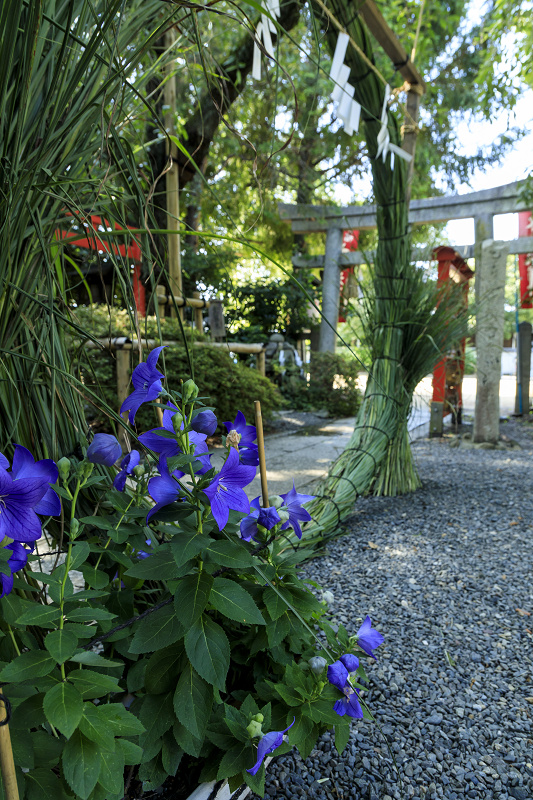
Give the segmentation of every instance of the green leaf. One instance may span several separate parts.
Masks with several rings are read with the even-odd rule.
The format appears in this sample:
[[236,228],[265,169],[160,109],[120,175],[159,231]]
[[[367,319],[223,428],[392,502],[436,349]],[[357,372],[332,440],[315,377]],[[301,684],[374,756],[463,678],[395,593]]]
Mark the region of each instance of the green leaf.
[[201,571],[187,576],[181,579],[174,594],[174,604],[176,612],[185,628],[189,628],[201,615],[205,609],[208,601],[214,578],[205,571]]
[[158,694],[165,693],[175,688],[177,676],[181,673],[181,663],[185,654],[184,643],[181,641],[166,648],[157,651],[151,656],[146,665],[145,678],[145,684],[147,692],[151,694]]
[[42,767],[31,769],[26,775],[26,791],[25,796],[26,800],[43,800],[43,798],[56,798],[61,797],[62,789],[61,784],[56,774],[49,769]]
[[213,689],[198,674],[189,662],[181,674],[174,695],[174,709],[177,717],[180,721],[195,737],[203,739],[211,713],[213,702]]
[[98,590],[103,588],[109,584],[109,576],[104,572],[89,564],[84,564],[81,569],[84,578],[87,584],[91,587]]
[[256,756],[252,748],[251,742],[237,744],[225,753],[220,764],[217,775],[217,780],[222,780],[236,775],[253,766],[256,760]]
[[266,628],[270,648],[272,648],[280,644],[283,639],[290,633],[290,622],[288,613],[284,613],[281,617],[271,623],[268,624]]
[[108,793],[120,795],[122,797],[124,793],[124,774],[125,758],[123,752],[119,750],[117,751],[101,750],[100,753],[101,758],[100,773],[97,781],[106,789]]
[[273,621],[277,620],[280,617],[287,611],[287,604],[272,588],[268,587],[263,591],[263,599],[264,601],[270,616]]
[[56,662],[47,652],[40,650],[32,650],[23,653],[17,657],[3,668],[0,673],[0,680],[9,683],[19,683],[23,681],[46,676],[56,667]]
[[13,713],[9,725],[9,730],[19,729],[24,730],[42,725],[46,720],[42,706],[43,705],[44,693],[37,693],[24,700],[13,709]]
[[36,767],[42,767],[53,768],[58,764],[65,743],[61,739],[51,736],[48,732],[42,731],[38,731],[30,733],[35,755],[35,761]]
[[58,606],[52,605],[33,605],[32,608],[25,610],[21,615],[17,621],[22,625],[34,625],[40,627],[54,627],[59,624],[60,616],[60,610]]
[[179,640],[183,635],[183,627],[176,614],[173,605],[169,604],[141,620],[130,644],[130,653],[137,654],[151,652],[162,648]]
[[222,566],[237,568],[242,568],[250,566],[255,562],[249,551],[242,545],[236,542],[224,541],[218,541],[211,544],[203,550],[205,559]]
[[221,577],[216,577],[210,594],[209,601],[218,611],[228,618],[242,623],[251,624],[265,624],[265,621],[256,604],[251,596],[244,588],[234,581]]
[[108,659],[90,650],[77,653],[70,658],[70,661],[89,666],[111,668],[123,668],[124,666],[123,662]]
[[101,714],[101,706],[96,706],[90,702],[83,703],[83,714],[79,723],[79,729],[87,738],[96,743],[102,748],[109,751],[114,751],[114,736],[113,732],[108,725],[105,716]]
[[90,546],[85,540],[74,545],[71,552],[71,558],[70,569],[77,569],[85,562],[88,557],[90,553]]
[[80,692],[73,686],[64,681],[51,688],[45,695],[43,703],[43,708],[47,718],[48,722],[64,734],[67,739],[71,737],[74,731],[78,726],[82,717],[84,704]]
[[162,763],[168,775],[175,776],[183,755],[183,751],[177,743],[172,732],[167,732],[163,737],[163,746],[161,752]]
[[272,686],[282,699],[288,706],[294,707],[302,705],[306,698],[296,687],[290,687],[283,683],[273,683],[269,681],[268,683]]
[[77,730],[65,745],[62,757],[63,773],[67,782],[77,796],[83,800],[87,800],[98,780],[101,762],[100,751],[98,745],[85,737]]
[[86,606],[82,607],[77,607],[68,611],[66,615],[69,621],[76,622],[102,621],[114,619],[117,616],[103,608],[94,608],[90,606]]
[[249,735],[246,729],[249,722],[249,719],[241,710],[229,705],[225,704],[224,709],[224,720],[225,724],[235,738],[241,742],[249,742]]
[[114,736],[135,736],[143,733],[145,730],[144,726],[138,718],[124,707],[122,703],[119,702],[115,703],[108,703],[100,705],[98,709],[100,717],[104,719]]
[[225,681],[229,667],[230,655],[229,641],[223,629],[205,614],[187,631],[185,638],[185,646],[188,657],[198,674],[211,684],[217,686],[221,691],[225,691]]
[[171,552],[167,545],[166,545],[148,558],[142,560],[135,564],[124,573],[126,576],[144,579],[149,579],[159,581],[168,580],[177,576],[178,572],[176,563]]
[[69,680],[73,682],[81,694],[84,699],[93,699],[102,697],[110,693],[123,691],[115,678],[87,669],[81,669],[70,672],[68,676]]
[[175,537],[170,544],[170,548],[177,566],[181,567],[186,564],[189,560],[195,557],[199,552],[210,544],[212,538],[198,532],[192,533],[181,533]]
[[45,646],[52,657],[58,664],[62,664],[70,658],[78,647],[78,638],[71,632],[67,630],[61,629],[48,633],[45,639]]
[[145,741],[152,741],[160,738],[165,732],[171,728],[175,720],[172,704],[172,693],[164,695],[148,695],[144,697],[139,714],[139,719],[145,728],[145,732],[142,736],[139,742],[142,747]]
[[335,737],[335,746],[340,756],[345,748],[349,740],[350,734],[350,726],[349,722],[340,722],[334,725]]
[[35,756],[33,748],[33,743],[26,730],[22,730],[12,729],[10,724],[11,747],[12,747],[14,761],[16,765],[24,769],[29,770],[33,769],[35,765]]
[[194,758],[198,757],[201,751],[203,743],[203,739],[199,739],[193,736],[187,728],[178,721],[177,720],[173,726],[173,734],[177,743],[184,752],[194,757]]
[[125,739],[116,739],[116,749],[121,751],[124,756],[126,765],[138,765],[141,761],[143,752],[141,747]]

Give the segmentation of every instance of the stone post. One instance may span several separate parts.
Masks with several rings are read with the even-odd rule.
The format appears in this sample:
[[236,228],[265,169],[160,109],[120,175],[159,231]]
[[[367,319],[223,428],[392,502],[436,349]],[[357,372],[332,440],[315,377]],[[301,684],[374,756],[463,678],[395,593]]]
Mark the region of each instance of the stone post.
[[497,242],[487,239],[480,244],[480,264],[476,258],[476,301],[477,305],[476,322],[477,380],[474,427],[474,441],[497,443],[499,438],[499,391],[501,372],[501,355],[503,347],[504,315],[504,294],[506,270],[506,262],[509,246],[506,242]]
[[517,356],[517,388],[515,404],[515,414],[528,416],[530,400],[529,399],[531,359],[532,327],[530,322],[521,322],[518,327]]
[[337,324],[338,320],[340,297],[340,280],[339,263],[342,250],[342,228],[331,227],[327,232],[322,290],[322,316],[320,325],[319,352],[335,352]]

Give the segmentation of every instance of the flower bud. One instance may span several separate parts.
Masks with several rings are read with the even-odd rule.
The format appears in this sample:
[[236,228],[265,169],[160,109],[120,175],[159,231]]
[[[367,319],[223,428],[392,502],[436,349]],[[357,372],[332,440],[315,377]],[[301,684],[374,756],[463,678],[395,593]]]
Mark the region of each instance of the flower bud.
[[198,387],[192,379],[189,379],[183,384],[182,389],[182,399],[185,404],[190,403],[194,401],[198,395],[199,391]]
[[183,417],[180,411],[176,411],[172,417],[172,422],[175,433],[180,433],[183,422]]
[[275,507],[273,508],[279,509],[283,506],[284,502],[283,498],[282,498],[278,495],[272,495],[274,496],[269,496],[269,505]]
[[90,476],[94,468],[94,464],[87,461],[81,461],[78,467],[78,476],[81,483],[84,483]]
[[324,670],[327,665],[326,659],[320,656],[315,656],[310,659],[308,663],[312,672],[316,675],[320,675]]
[[77,536],[79,532],[80,524],[78,520],[79,519],[74,518],[71,520],[70,527],[70,539],[75,539]]
[[278,513],[281,522],[285,522],[289,520],[290,517],[288,511],[284,510],[279,510]]
[[145,472],[145,469],[143,465],[139,464],[139,465],[135,466],[133,470],[133,474],[134,474],[136,478],[141,479]]
[[326,685],[326,682],[321,680],[322,681],[319,681],[317,685],[320,692],[323,690]]
[[259,713],[252,717],[252,720],[257,722],[261,723],[264,721],[264,717],[263,714]]
[[331,605],[334,603],[335,597],[334,599],[334,595],[330,590],[326,590],[322,592],[322,601],[326,603],[327,605]]
[[250,737],[251,738],[262,737],[263,734],[261,722],[257,722],[254,718],[247,727],[246,729]]
[[67,481],[68,480],[71,468],[71,463],[69,459],[63,456],[57,463],[58,470],[60,479],[63,481]]
[[96,433],[87,451],[87,459],[94,464],[99,464],[107,466],[111,466],[122,456],[122,448],[115,436],[110,434]]

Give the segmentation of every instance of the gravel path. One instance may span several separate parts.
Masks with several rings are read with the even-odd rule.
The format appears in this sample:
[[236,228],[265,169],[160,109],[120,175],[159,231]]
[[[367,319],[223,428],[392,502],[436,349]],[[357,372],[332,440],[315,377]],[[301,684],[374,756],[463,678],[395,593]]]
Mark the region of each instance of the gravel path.
[[354,721],[350,742],[340,758],[329,734],[324,735],[305,764],[296,753],[277,758],[268,769],[267,797],[361,800],[387,800],[405,798],[471,798],[475,800],[533,800],[533,506],[532,477],[533,426],[512,421],[501,427],[503,433],[519,441],[523,448],[505,451],[451,449],[448,440],[422,440],[413,445],[424,487],[419,492],[399,498],[369,498],[358,501],[354,517],[349,522],[350,534],[332,543],[326,556],[308,564],[304,571],[334,593],[336,618],[354,634],[366,612],[387,640],[368,667],[371,688],[365,697],[378,718],[400,769],[403,792],[385,741],[375,725]]

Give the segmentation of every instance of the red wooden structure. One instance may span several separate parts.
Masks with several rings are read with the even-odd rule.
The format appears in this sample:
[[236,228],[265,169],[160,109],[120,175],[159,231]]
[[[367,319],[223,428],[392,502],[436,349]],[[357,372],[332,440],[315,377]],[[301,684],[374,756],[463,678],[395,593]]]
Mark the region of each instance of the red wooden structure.
[[[532,246],[532,253],[519,255],[520,293],[520,304],[521,308],[528,309],[533,308],[533,243]],[[533,218],[531,212],[526,211],[518,213],[519,223],[519,237],[533,236]]]
[[[345,230],[343,233],[343,248],[351,252],[358,250],[359,234],[359,230]],[[351,280],[351,278],[354,274],[354,267],[349,267],[341,271],[340,282],[340,287],[341,301]],[[343,313],[342,302],[341,304],[338,318],[338,322],[345,322],[346,318]]]
[[[447,355],[436,365],[433,375],[433,402],[442,403],[445,415],[451,410],[455,422],[460,424],[462,415],[462,383],[464,372],[464,357],[466,340],[462,339],[458,352]],[[443,286],[452,280],[463,285],[464,304],[468,305],[468,281],[475,275],[460,255],[451,247],[442,246],[434,249],[432,254],[438,263],[438,275],[437,286]]]
[[142,316],[146,316],[146,294],[144,284],[142,283],[140,271],[141,265],[141,249],[136,239],[133,236],[130,244],[117,244],[98,235],[103,230],[134,230],[129,226],[125,228],[117,224],[112,224],[103,217],[96,215],[91,215],[80,220],[78,224],[84,228],[84,235],[77,231],[60,229],[56,229],[56,238],[64,243],[101,253],[105,252],[127,258],[134,263],[133,276],[133,293],[137,311]]

